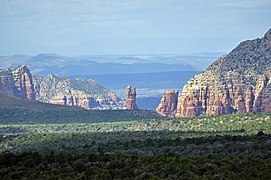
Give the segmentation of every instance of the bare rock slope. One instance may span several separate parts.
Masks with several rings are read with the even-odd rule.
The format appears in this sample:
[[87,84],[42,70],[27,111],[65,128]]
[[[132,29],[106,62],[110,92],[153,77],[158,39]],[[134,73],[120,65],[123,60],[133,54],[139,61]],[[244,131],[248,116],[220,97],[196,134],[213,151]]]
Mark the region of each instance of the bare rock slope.
[[92,79],[87,80],[82,78],[70,79],[66,77],[57,76],[50,74],[45,77],[34,76],[35,91],[36,95],[36,99],[40,101],[49,103],[62,105],[82,107],[85,108],[105,108],[103,109],[122,108],[123,101],[118,97],[117,97],[115,93],[109,91]]
[[178,104],[175,110],[177,117],[187,117],[203,115],[212,115],[227,114],[235,112],[239,113],[246,112],[262,112],[271,111],[271,28],[263,37],[258,39],[245,41],[241,43],[227,55],[221,57],[210,66],[202,73],[189,80],[184,87],[181,94],[178,98]]

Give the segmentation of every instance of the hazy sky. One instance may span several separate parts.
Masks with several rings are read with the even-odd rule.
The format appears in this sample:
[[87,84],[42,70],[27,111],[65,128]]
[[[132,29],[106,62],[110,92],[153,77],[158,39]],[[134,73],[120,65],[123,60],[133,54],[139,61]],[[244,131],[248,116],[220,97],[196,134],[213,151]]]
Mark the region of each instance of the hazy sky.
[[27,54],[32,55],[40,53],[58,53],[63,55],[112,54],[131,54],[164,53],[200,52],[211,51],[229,51],[241,41],[261,37],[271,26],[271,0],[0,0],[0,55],[23,54]]

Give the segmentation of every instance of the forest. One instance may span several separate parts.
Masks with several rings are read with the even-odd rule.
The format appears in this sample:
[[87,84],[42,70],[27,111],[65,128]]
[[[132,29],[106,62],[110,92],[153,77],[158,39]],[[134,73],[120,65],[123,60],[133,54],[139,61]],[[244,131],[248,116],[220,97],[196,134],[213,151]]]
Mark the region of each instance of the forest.
[[[142,179],[266,179],[271,176],[271,118],[270,113],[250,113],[242,114],[185,118],[156,118],[137,120],[130,120],[114,119],[114,113],[111,120],[92,122],[87,120],[92,119],[89,115],[80,117],[80,121],[71,119],[69,123],[46,121],[42,123],[34,120],[35,116],[29,119],[13,120],[13,124],[5,121],[0,122],[0,176],[4,179],[56,179]],[[129,114],[142,116],[142,112],[125,111],[126,117]]]

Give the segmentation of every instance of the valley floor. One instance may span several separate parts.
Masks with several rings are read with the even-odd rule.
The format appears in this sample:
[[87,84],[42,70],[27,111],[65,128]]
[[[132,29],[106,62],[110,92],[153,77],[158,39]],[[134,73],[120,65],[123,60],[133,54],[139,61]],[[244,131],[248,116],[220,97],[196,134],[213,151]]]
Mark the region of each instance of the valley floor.
[[105,122],[90,123],[82,122],[66,124],[22,123],[13,124],[2,122],[0,126],[0,176],[4,179],[55,179],[59,178],[66,179],[153,179],[254,179],[271,179],[271,113],[252,113],[250,114],[243,114],[189,118],[153,119],[137,121]]

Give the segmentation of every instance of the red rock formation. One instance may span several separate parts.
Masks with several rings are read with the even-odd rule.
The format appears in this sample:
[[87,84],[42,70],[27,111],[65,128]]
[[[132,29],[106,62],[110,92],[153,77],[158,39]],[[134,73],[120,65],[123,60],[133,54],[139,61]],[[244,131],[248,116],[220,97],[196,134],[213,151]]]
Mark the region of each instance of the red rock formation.
[[46,77],[42,77],[34,76],[34,80],[36,95],[37,100],[44,102],[55,104],[71,106],[76,106],[85,108],[90,109],[90,108],[103,109],[123,109],[124,107],[123,101],[118,97],[117,97],[115,93],[109,91],[92,79],[84,79],[82,78],[70,79],[66,77],[57,76],[57,75],[50,74]]
[[122,100],[118,97],[117,96],[116,94],[112,92],[108,92],[107,94],[106,92],[106,97],[97,96],[96,98],[95,98],[98,103],[99,101],[99,104],[104,106],[111,105],[116,105],[120,103],[121,101]]
[[71,93],[61,94],[60,94],[52,98],[53,99],[49,102],[52,104],[64,105],[69,106],[79,107],[86,108],[86,109],[93,108],[99,106],[99,104],[94,98],[87,95],[82,92],[69,92]]
[[156,112],[163,116],[171,116],[173,113],[177,108],[178,95],[178,91],[173,90],[170,90],[166,91],[161,101],[156,109]]
[[243,42],[227,55],[220,58],[211,65],[207,70],[188,81],[184,87],[181,94],[178,99],[178,103],[176,113],[176,117],[186,117],[202,115],[215,115],[232,113],[257,112],[262,112],[271,111],[271,70],[270,66],[271,56],[271,28],[263,38],[249,41]]
[[137,109],[138,109],[137,105],[136,104],[136,88],[133,88],[129,85],[126,89],[126,107],[128,110]]
[[14,80],[12,74],[12,72],[8,70],[2,70],[0,73],[0,92],[5,93],[12,94],[13,96],[14,85],[15,87],[14,83]]
[[14,92],[16,96],[29,99],[35,100],[35,97],[34,88],[32,76],[29,69],[24,65],[22,65],[22,66],[18,68],[13,70],[12,73],[14,81],[15,87],[15,88]]
[[[224,86],[222,79],[218,84],[220,85],[215,85],[208,84],[209,78],[208,80],[206,72],[201,75],[194,78],[199,80],[200,84],[194,84],[189,81],[187,85],[183,89],[181,96],[179,96],[176,117],[188,117],[202,115],[214,115],[227,114],[235,112],[241,113],[250,112],[265,112],[271,110],[271,91],[270,80],[264,75],[260,75],[257,81],[256,80],[257,84],[254,88],[250,85],[246,85],[239,82],[234,82],[237,84],[231,84]],[[201,79],[201,78],[205,77],[205,80]]]
[[[191,80],[187,84],[184,88],[182,94],[179,99],[177,111],[177,116],[189,116],[192,114],[185,109],[190,106],[195,113],[191,116],[205,114],[210,115],[225,114],[233,112],[237,112],[241,113],[254,111],[257,112],[270,111],[271,98],[269,85],[270,83],[268,77],[271,55],[271,47],[267,45],[271,43],[271,30],[269,30],[263,38],[244,42],[239,45],[230,53],[226,56],[221,58],[210,66],[205,72]],[[201,99],[200,90],[203,86],[208,88],[204,95],[207,98]],[[206,104],[207,109],[199,108],[198,104]],[[187,106],[185,99],[189,98],[192,105]]]
[[59,94],[51,98],[50,103],[53,104],[64,105],[71,106],[80,107],[88,109],[93,108],[100,106],[116,105],[116,104],[120,102],[120,100],[116,95],[116,94],[110,92],[110,95],[108,92],[108,97],[95,96],[87,95],[86,93],[74,90],[68,92]]
[[0,91],[6,93],[8,93],[21,98],[25,98],[33,100],[35,100],[35,97],[34,88],[32,76],[29,69],[24,65],[12,70],[7,70],[0,72]]

